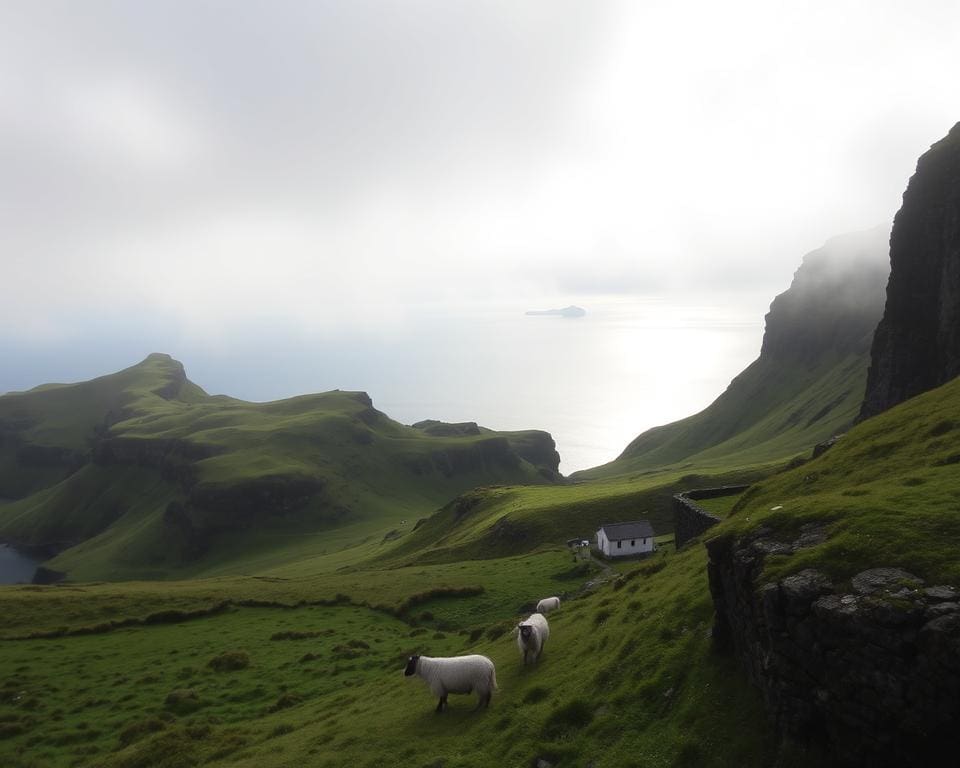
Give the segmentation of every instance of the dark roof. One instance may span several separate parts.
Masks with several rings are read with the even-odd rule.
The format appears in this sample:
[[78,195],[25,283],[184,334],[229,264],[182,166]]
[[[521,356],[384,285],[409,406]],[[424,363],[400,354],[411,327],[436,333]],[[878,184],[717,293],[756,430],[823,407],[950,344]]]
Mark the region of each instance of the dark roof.
[[652,526],[647,520],[634,521],[602,525],[600,530],[604,530],[607,539],[611,541],[653,537],[654,533]]

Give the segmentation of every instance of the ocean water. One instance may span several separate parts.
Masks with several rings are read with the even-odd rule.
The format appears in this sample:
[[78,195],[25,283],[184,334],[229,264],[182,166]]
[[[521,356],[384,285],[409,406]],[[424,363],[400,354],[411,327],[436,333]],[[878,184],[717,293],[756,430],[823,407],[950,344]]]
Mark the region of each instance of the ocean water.
[[498,430],[537,428],[550,431],[556,441],[564,474],[612,461],[641,431],[697,413],[722,393],[732,378],[758,356],[763,332],[762,312],[730,309],[702,303],[675,304],[652,299],[611,303],[590,307],[585,318],[526,316],[519,312],[496,311],[447,319],[405,339],[398,346],[399,354],[385,359],[366,387],[378,408],[406,424],[430,417],[450,421],[470,420]]
[[[711,403],[759,353],[769,295],[721,296],[699,299],[629,298],[580,303],[568,297],[525,304],[518,301],[496,305],[442,305],[399,312],[372,312],[313,326],[270,317],[252,317],[244,327],[178,328],[177,323],[129,318],[79,328],[81,338],[28,345],[0,337],[0,354],[9,364],[0,373],[0,392],[55,381],[81,381],[131,366],[151,352],[167,352],[184,363],[188,377],[212,394],[226,394],[247,400],[264,401],[335,389],[368,391],[377,408],[407,425],[428,418],[450,421],[473,421],[495,430],[543,429],[555,437],[564,474],[612,461],[634,437],[647,429],[694,414]],[[565,306],[575,302],[586,309],[585,317],[527,316],[524,311]]]
[[39,561],[24,555],[8,545],[0,543],[0,584],[14,584],[23,582],[30,583]]

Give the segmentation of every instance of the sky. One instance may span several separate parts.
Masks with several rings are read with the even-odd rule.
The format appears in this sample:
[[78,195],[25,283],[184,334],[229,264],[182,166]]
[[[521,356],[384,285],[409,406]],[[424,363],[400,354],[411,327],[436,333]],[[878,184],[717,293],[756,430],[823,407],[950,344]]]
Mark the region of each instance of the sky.
[[723,312],[761,317],[773,296],[786,288],[803,255],[836,234],[890,223],[918,156],[960,119],[959,5],[949,0],[788,2],[418,1],[271,2],[182,0],[146,3],[0,0],[0,392],[105,373],[162,350],[204,369],[207,387],[257,401],[352,383],[362,369],[375,379],[377,366],[351,367],[365,345],[407,347],[467,309],[498,308],[506,314],[573,303],[589,308],[611,302],[709,300]]

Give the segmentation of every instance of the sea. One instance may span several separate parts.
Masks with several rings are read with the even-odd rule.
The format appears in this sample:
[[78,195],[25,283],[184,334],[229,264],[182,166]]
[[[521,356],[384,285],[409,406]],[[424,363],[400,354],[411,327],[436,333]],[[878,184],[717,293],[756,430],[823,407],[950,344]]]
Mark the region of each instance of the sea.
[[[561,457],[560,471],[566,474],[610,462],[642,431],[694,414],[710,404],[759,353],[770,291],[751,294],[669,298],[636,296],[573,301],[567,296],[551,300],[439,305],[402,312],[387,312],[310,326],[276,318],[252,317],[247,326],[195,329],[161,321],[139,326],[137,319],[82,328],[82,338],[15,346],[7,339],[0,346],[8,371],[0,371],[0,391],[28,388],[49,381],[82,381],[133,365],[151,352],[166,352],[184,363],[188,377],[207,391],[259,402],[334,389],[367,391],[378,409],[406,425],[428,418],[454,422],[471,421],[495,430],[541,429],[552,433]],[[581,317],[526,315],[527,311],[561,308],[573,303],[585,309]]]
[[0,584],[30,583],[39,561],[27,556],[8,545],[0,543]]

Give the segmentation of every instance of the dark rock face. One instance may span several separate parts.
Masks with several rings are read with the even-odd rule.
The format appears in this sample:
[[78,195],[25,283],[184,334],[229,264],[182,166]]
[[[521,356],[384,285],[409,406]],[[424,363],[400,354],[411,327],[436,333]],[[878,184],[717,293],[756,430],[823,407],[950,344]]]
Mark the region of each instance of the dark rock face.
[[710,587],[716,610],[714,637],[720,646],[734,652],[753,683],[763,692],[769,713],[785,737],[822,743],[840,766],[938,766],[953,749],[960,720],[960,605],[957,591],[948,585],[923,588],[922,579],[897,568],[874,568],[854,576],[850,592],[837,587],[823,574],[811,568],[758,588],[758,580],[767,554],[787,555],[824,540],[825,532],[813,526],[805,526],[799,539],[791,542],[778,541],[762,528],[739,539],[719,537],[708,542]]
[[831,239],[822,248],[807,255],[794,275],[790,288],[775,298],[765,319],[765,329],[760,358],[772,362],[803,362],[812,364],[827,354],[839,356],[866,349],[883,307],[883,286],[889,272],[879,243],[886,235],[882,227],[868,232],[849,234]]
[[945,383],[960,374],[960,126],[959,122],[943,140],[934,145],[920,158],[915,175],[910,180],[892,230],[890,248],[891,271],[884,314],[874,337],[867,388],[860,417],[872,416],[916,395]]

